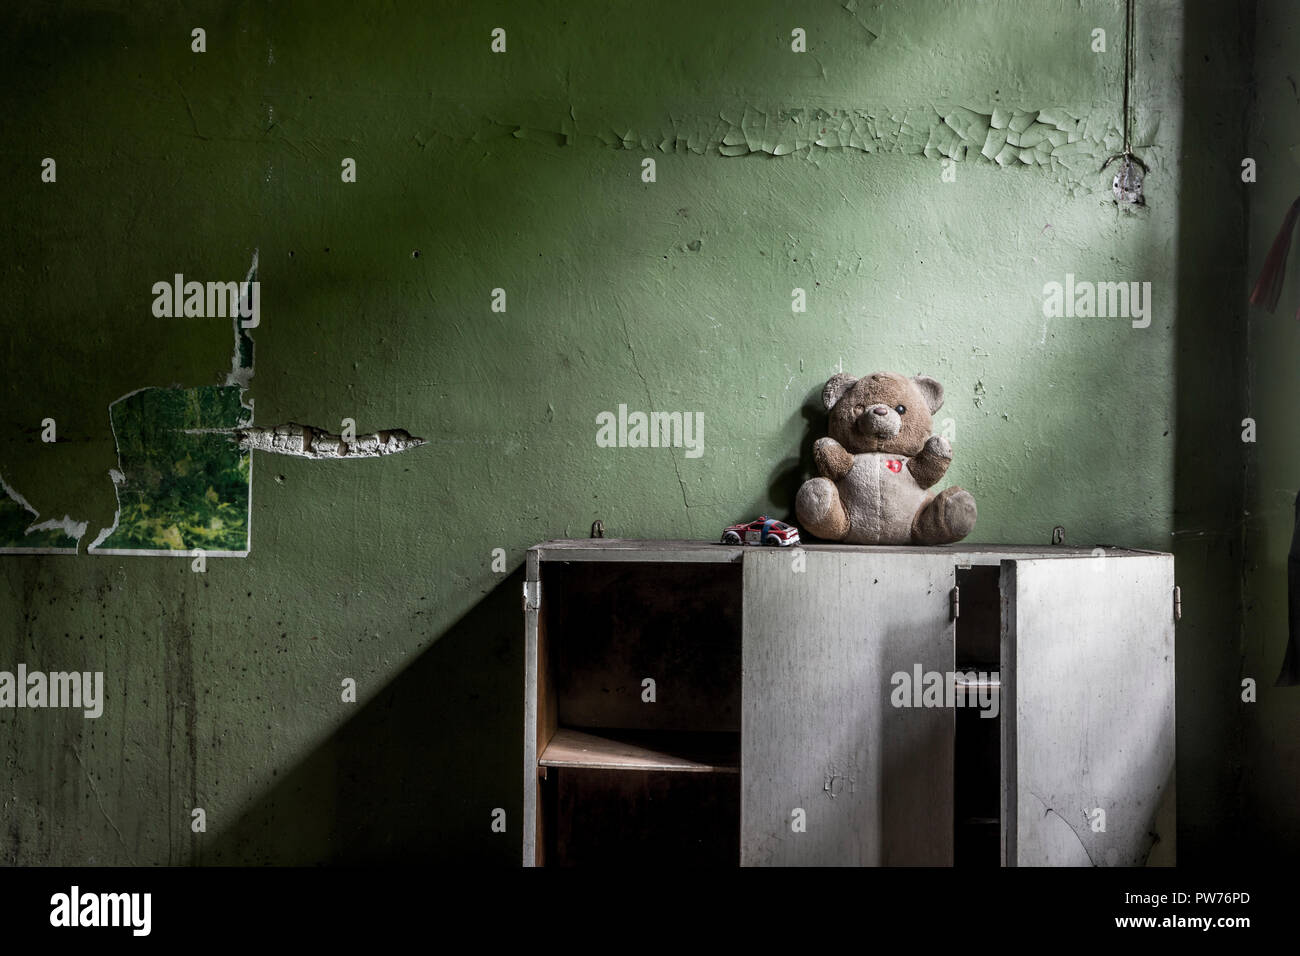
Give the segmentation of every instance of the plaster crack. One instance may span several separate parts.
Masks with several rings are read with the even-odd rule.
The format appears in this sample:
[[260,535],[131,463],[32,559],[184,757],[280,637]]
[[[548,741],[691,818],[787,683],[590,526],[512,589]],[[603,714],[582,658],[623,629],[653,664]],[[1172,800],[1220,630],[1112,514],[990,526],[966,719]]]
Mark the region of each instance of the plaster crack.
[[126,843],[120,830],[112,818],[108,815],[94,781],[93,777],[87,769],[77,748],[73,745],[71,748],[78,763],[81,767],[94,797],[99,810],[115,833],[119,842],[134,866],[136,863],[134,857]]
[[176,82],[192,126],[194,136],[204,141],[210,141],[212,138],[202,134],[199,130],[194,112],[192,106],[184,89],[178,80]]
[[[645,389],[650,409],[655,407],[648,380],[641,368],[638,357],[632,342],[625,314],[620,310],[620,318],[624,333],[626,346],[631,354],[634,371],[642,382]],[[690,504],[688,498],[686,485],[681,473],[680,464],[674,455],[672,461],[682,495],[683,504],[687,513],[688,527],[693,533],[693,524],[690,520]]]

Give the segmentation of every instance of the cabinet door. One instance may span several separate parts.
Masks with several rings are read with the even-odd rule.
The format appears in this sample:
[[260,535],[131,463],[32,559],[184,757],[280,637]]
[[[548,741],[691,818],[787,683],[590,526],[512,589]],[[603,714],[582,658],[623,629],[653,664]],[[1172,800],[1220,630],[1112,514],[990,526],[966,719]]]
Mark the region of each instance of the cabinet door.
[[948,865],[952,863],[954,714],[949,707],[893,706],[890,694],[920,673],[949,673],[954,667],[954,637],[950,600],[956,574],[952,557],[941,553],[756,550],[745,555],[742,658],[741,865]]
[[1175,833],[1171,818],[1174,777],[1174,673],[1173,558],[1168,554],[1005,561],[1002,565],[1003,860],[1006,865],[1142,865],[1160,841],[1162,858],[1172,862]]

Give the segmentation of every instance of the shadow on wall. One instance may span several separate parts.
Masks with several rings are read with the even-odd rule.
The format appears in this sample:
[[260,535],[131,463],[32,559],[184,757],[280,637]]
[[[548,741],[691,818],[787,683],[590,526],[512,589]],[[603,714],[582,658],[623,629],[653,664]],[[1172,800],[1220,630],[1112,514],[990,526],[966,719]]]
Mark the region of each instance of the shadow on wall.
[[[1240,776],[1241,714],[1236,681],[1241,669],[1239,587],[1242,565],[1243,447],[1239,440],[1245,364],[1247,282],[1243,241],[1247,228],[1238,194],[1207,202],[1207,197],[1224,195],[1224,169],[1238,170],[1244,152],[1247,115],[1246,68],[1253,29],[1253,6],[1187,4],[1184,14],[1184,120],[1178,165],[1177,323],[1175,491],[1174,552],[1184,611],[1177,630],[1176,685],[1178,848],[1180,865],[1240,864],[1243,847],[1236,793]],[[1202,383],[1228,383],[1221,401],[1206,402]]]
[[[523,706],[522,566],[504,580],[358,711],[311,754],[281,778],[230,827],[222,830],[189,862],[204,865],[347,865],[428,863],[518,864],[521,850],[521,786]],[[493,810],[505,809],[506,833],[492,832]],[[485,731],[494,727],[506,729],[495,736]]]
[[[809,390],[798,412],[791,416],[791,422],[802,420],[804,426],[800,441],[798,458],[784,458],[770,472],[766,499],[758,501],[750,508],[753,518],[763,513],[797,525],[798,520],[793,507],[798,491],[804,482],[817,474],[813,451],[814,443],[828,432],[828,415],[820,400],[825,383],[819,382]],[[785,512],[778,514],[769,502],[784,502]]]

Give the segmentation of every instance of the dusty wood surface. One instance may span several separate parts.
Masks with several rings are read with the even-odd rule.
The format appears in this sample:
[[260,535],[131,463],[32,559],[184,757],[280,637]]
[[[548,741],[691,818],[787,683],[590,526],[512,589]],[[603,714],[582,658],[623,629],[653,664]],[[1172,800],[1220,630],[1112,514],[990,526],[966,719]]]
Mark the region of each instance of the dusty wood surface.
[[636,734],[615,730],[596,733],[561,727],[551,739],[539,761],[545,766],[577,768],[739,773],[739,737],[735,734]]

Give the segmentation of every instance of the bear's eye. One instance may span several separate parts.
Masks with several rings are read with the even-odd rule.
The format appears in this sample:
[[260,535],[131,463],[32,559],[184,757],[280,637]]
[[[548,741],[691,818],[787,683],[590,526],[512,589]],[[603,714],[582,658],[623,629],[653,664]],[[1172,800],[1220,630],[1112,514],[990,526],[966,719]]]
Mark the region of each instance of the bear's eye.
[[905,406],[901,404],[895,407],[895,411],[899,413],[900,415],[904,414],[906,410]]

